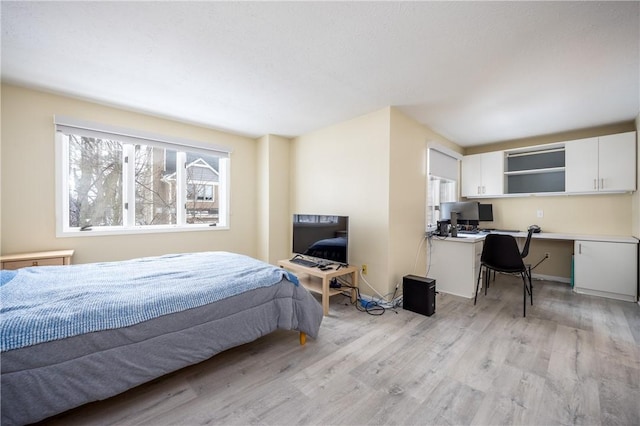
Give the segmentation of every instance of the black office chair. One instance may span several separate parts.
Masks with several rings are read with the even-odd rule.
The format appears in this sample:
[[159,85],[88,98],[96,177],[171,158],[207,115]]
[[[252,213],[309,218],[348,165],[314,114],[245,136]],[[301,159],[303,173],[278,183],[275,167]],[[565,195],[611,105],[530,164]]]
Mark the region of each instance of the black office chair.
[[[530,243],[532,238],[532,234],[535,232],[535,228],[531,225],[528,229],[528,234],[525,243],[521,252],[521,258],[523,259],[527,257],[529,252]],[[529,279],[529,290],[531,297],[531,305],[533,298],[533,290],[531,274],[531,264],[525,263],[525,266],[528,271]]]
[[526,317],[526,304],[527,294],[529,294],[531,299],[531,306],[533,303],[533,298],[531,280],[531,270],[530,265],[525,265],[523,259],[528,253],[532,231],[530,229],[526,243],[521,253],[518,247],[516,240],[513,236],[501,234],[489,234],[485,239],[481,259],[481,264],[478,276],[474,301],[474,306],[477,302],[477,296],[483,267],[485,270],[485,295],[487,294],[490,272],[519,273],[523,281],[523,316]]
[[[528,229],[528,234],[525,243],[521,252],[521,256],[523,259],[527,257],[528,256],[531,239],[533,234],[535,230],[535,224],[534,226],[530,226]],[[495,276],[496,272],[494,269],[493,274],[493,279],[495,282]],[[529,264],[524,265],[530,270],[531,265]],[[488,283],[487,281],[487,285],[485,288],[485,293],[486,295],[486,290],[488,287]],[[532,291],[532,285],[531,287],[531,293]]]
[[527,238],[523,247],[521,254],[521,256],[523,259],[527,257],[529,252],[529,248],[532,236],[534,232],[534,228],[529,226]]

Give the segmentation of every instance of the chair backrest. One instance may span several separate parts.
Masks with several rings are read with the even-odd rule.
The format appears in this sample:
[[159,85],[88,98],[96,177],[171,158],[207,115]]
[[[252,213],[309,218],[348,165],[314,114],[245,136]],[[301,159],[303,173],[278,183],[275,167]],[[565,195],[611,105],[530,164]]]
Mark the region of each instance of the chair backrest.
[[528,256],[529,248],[532,236],[534,229],[530,227],[528,231],[528,233],[526,241],[522,250],[521,255],[522,258],[526,258]]
[[513,236],[500,234],[488,234],[485,239],[481,258],[481,262],[493,269],[506,272],[520,272],[525,270],[525,266],[516,240]]

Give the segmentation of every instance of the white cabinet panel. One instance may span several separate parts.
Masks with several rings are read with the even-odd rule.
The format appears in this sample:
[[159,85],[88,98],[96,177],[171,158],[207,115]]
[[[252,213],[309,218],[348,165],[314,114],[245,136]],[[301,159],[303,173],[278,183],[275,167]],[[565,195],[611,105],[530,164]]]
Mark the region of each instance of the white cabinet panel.
[[461,190],[462,196],[469,197],[475,197],[482,196],[487,197],[497,195],[502,195],[504,190],[504,151],[496,151],[487,153],[464,156],[462,162],[462,181]]
[[565,146],[565,192],[590,192],[597,191],[598,167],[598,138],[590,138],[567,142]]
[[482,176],[482,170],[481,155],[473,155],[463,156],[461,176],[462,181],[461,186],[461,192],[462,196],[476,196],[481,194]]
[[634,244],[576,240],[574,248],[574,288],[576,292],[601,296],[624,300],[637,301],[638,257],[638,245]]
[[636,189],[636,136],[635,132],[628,132],[619,134],[604,136],[599,138],[599,187],[600,191],[632,191]]
[[475,289],[477,277],[480,265],[480,261],[483,245],[483,240],[472,242],[454,238],[449,238],[445,239],[433,239],[431,247],[429,262],[429,277],[436,280],[436,290],[439,292],[447,293],[468,298],[473,298],[475,294]]
[[565,190],[569,193],[602,192],[615,192],[634,191],[636,187],[635,173],[636,167],[636,136],[635,132],[617,134],[566,142],[565,146],[566,160],[565,174],[566,178]]

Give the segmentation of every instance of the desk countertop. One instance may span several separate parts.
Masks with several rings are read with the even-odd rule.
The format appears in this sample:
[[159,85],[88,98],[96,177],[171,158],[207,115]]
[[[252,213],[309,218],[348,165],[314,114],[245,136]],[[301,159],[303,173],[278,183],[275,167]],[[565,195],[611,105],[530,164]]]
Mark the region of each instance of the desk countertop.
[[[639,240],[636,237],[628,236],[597,235],[583,234],[556,233],[548,232],[541,232],[532,234],[532,239],[565,240],[574,241],[578,240],[583,241],[591,241],[610,242],[621,243],[638,244]],[[435,236],[436,239],[462,243],[473,243],[484,240],[488,233],[482,232],[476,234],[460,234],[456,237],[447,236],[449,237]],[[527,238],[527,232],[516,232],[492,231],[492,233],[496,233],[512,235],[517,238]]]

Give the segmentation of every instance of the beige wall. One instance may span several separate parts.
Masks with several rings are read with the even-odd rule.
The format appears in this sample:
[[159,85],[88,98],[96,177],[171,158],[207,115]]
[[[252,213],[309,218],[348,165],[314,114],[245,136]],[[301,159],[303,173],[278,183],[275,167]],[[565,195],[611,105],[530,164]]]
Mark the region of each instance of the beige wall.
[[460,148],[392,108],[386,108],[294,139],[292,146],[292,209],[298,213],[331,213],[348,215],[350,219],[350,263],[358,266],[368,264],[368,273],[364,278],[375,290],[368,288],[366,283],[361,284],[362,293],[372,296],[376,294],[391,295],[405,274],[424,275],[426,264],[426,244],[418,251],[425,229],[426,171],[426,145],[430,141],[459,150]]
[[[388,292],[389,212],[389,107],[381,110],[298,137],[293,140],[291,154],[292,173],[291,178],[291,213],[308,214],[331,214],[350,216],[349,263],[356,265],[368,264],[368,274],[364,278],[381,294]],[[373,295],[373,291],[362,285],[363,293]]]
[[269,150],[270,146],[269,141],[269,134],[258,139],[257,144],[256,176],[257,180],[256,184],[257,192],[256,196],[257,208],[257,230],[256,255],[259,260],[267,261],[269,257],[269,196]]
[[[256,195],[258,191],[256,171],[256,144],[254,140],[209,129],[113,108],[70,98],[2,84],[1,115],[2,124],[1,137],[1,243],[0,250],[3,254],[56,249],[75,249],[74,263],[116,260],[169,253],[214,250],[226,250],[256,256]],[[89,237],[56,238],[54,135],[53,115],[64,115],[91,121],[228,146],[233,150],[231,157],[230,230]]]
[[[426,179],[426,152],[427,146],[425,128],[393,108],[391,111],[389,195],[389,257],[390,261],[389,282],[401,286],[403,276],[409,274],[425,275],[426,271],[426,256],[425,245],[420,244],[424,238],[425,233]],[[420,246],[420,253],[416,254]],[[403,292],[401,287],[399,293]]]
[[633,194],[632,207],[632,216],[633,220],[632,227],[632,235],[636,237],[636,238],[640,238],[640,173],[639,168],[640,170],[640,112],[635,121],[636,137],[637,171],[637,191]]
[[[292,141],[271,135],[255,140],[218,131],[9,85],[2,85],[0,203],[0,252],[8,253],[67,248],[76,249],[75,263],[112,260],[167,253],[209,250],[228,250],[255,256],[272,263],[291,254],[291,213],[347,214],[351,218],[350,263],[357,265],[368,264],[369,273],[365,277],[378,293],[391,293],[404,275],[410,273],[424,274],[426,246],[422,247],[416,261],[417,250],[424,231],[425,179],[425,150],[427,142],[435,142],[460,152],[461,148],[390,107],[298,137]],[[191,232],[73,238],[55,238],[55,178],[53,118],[55,114],[230,146],[233,150],[231,168],[231,214],[229,231]],[[640,236],[640,196],[637,190],[634,194],[507,198],[494,199],[495,228],[524,229],[531,223],[537,223],[546,231]],[[636,130],[640,121],[639,115],[635,122],[466,149],[465,154],[519,147],[632,130]],[[572,246],[566,243],[537,242],[532,245],[530,261],[534,261],[548,252],[553,256],[536,271],[542,275],[569,277]],[[537,218],[536,210],[543,210],[544,218]],[[363,286],[363,293],[374,294]]]
[[290,237],[291,219],[289,203],[290,183],[290,140],[279,136],[267,135],[258,140],[258,202],[258,258],[266,262],[276,264],[278,260],[289,257],[291,252],[291,242]]

